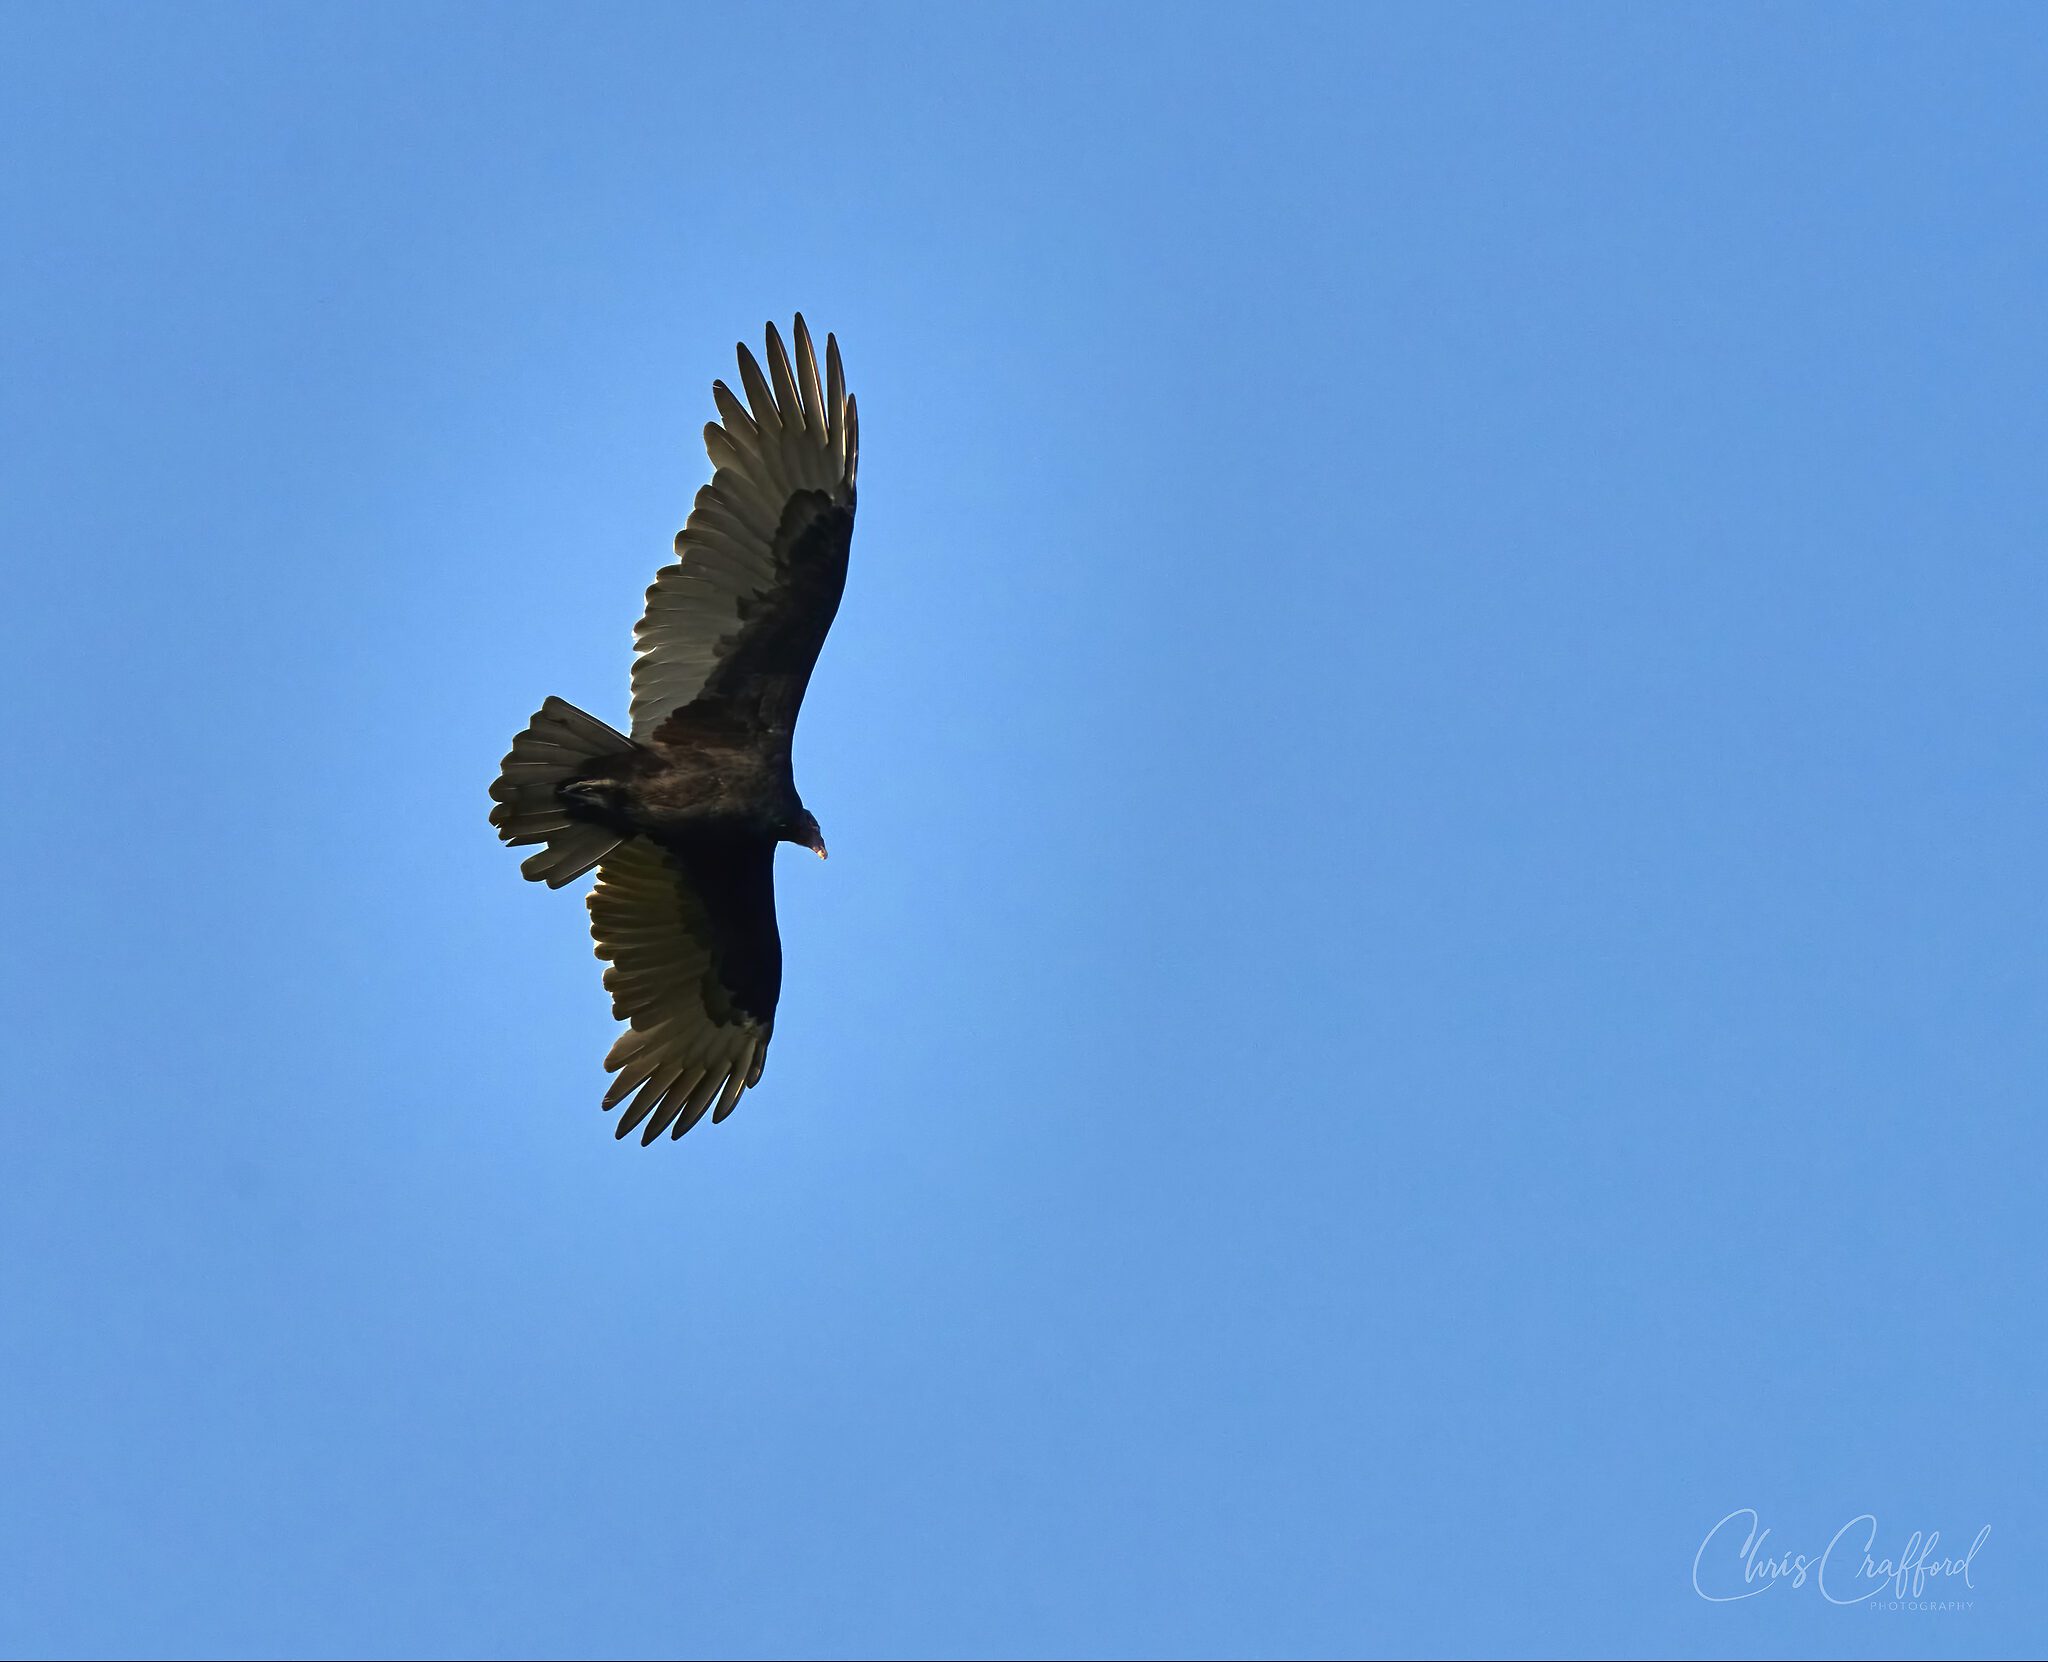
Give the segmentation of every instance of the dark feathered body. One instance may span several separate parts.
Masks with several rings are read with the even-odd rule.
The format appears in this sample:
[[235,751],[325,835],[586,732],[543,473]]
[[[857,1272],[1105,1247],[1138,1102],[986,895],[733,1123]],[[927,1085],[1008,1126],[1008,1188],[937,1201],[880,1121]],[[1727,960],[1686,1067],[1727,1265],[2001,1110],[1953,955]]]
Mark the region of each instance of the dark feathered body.
[[623,755],[607,757],[561,789],[572,816],[666,845],[697,836],[754,837],[769,847],[782,840],[796,841],[806,813],[795,788],[788,747],[763,746],[750,726],[718,711],[679,712],[648,742]]

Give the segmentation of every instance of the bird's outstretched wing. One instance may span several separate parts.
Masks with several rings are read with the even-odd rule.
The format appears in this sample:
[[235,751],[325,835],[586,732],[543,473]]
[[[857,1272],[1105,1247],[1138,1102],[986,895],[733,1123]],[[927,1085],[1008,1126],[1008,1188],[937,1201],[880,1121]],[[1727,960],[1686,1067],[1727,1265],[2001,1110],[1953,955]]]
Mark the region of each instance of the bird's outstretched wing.
[[856,401],[846,393],[836,341],[828,335],[823,380],[806,324],[796,317],[794,362],[771,323],[767,331],[767,374],[743,343],[737,353],[746,405],[721,381],[713,389],[721,420],[705,427],[706,446],[715,469],[676,540],[677,561],[658,572],[637,630],[631,706],[632,735],[644,741],[678,710],[701,702],[777,736],[791,733],[811,671],[841,599],[855,506],[858,433]]
[[643,1146],[671,1127],[679,1138],[715,1106],[714,1123],[729,1115],[742,1092],[760,1079],[780,988],[781,955],[772,888],[773,844],[740,845],[679,856],[636,837],[604,856],[588,901],[597,955],[611,963],[604,976],[616,1016],[633,1024],[612,1048],[604,1067],[618,1074],[603,1102],[608,1111],[630,1096],[615,1132],[622,1138],[644,1121]]

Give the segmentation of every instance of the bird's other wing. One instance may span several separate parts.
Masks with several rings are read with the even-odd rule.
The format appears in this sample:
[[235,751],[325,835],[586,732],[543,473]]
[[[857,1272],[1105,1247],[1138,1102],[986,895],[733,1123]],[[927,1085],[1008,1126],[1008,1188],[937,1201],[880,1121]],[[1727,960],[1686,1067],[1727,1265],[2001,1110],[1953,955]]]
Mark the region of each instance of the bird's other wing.
[[765,843],[682,857],[636,837],[604,856],[588,901],[597,955],[610,963],[603,977],[617,1017],[632,1024],[606,1057],[605,1068],[617,1074],[603,1102],[608,1111],[630,1096],[615,1132],[621,1139],[644,1121],[643,1146],[671,1127],[679,1138],[715,1105],[714,1124],[730,1113],[742,1092],[760,1079],[780,988],[781,953],[775,918],[772,878],[773,844]]
[[713,389],[721,420],[705,427],[705,442],[715,469],[676,540],[677,561],[658,572],[637,630],[631,706],[632,735],[645,741],[678,709],[702,700],[767,731],[788,735],[843,589],[855,504],[858,434],[856,401],[847,394],[836,341],[828,334],[823,379],[806,324],[796,317],[794,361],[771,323],[768,329],[766,374],[743,343],[737,348],[745,404],[721,381]]

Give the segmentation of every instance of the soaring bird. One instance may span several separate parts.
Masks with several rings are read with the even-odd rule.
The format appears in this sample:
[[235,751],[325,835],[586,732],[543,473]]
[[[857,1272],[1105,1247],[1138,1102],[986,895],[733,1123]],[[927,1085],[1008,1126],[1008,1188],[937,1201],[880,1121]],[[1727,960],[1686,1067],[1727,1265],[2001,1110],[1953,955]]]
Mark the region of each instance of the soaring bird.
[[549,697],[514,742],[490,791],[497,834],[509,845],[545,845],[521,864],[524,876],[557,888],[597,868],[588,910],[615,1017],[630,1024],[608,1053],[606,1111],[625,1103],[615,1133],[681,1137],[710,1110],[716,1124],[762,1076],[783,974],[773,888],[774,849],[786,841],[826,856],[821,829],[794,786],[791,746],[800,703],[843,592],[855,508],[859,426],[834,337],[827,336],[822,379],[808,328],[797,316],[793,359],[772,323],[766,333],[767,372],[743,343],[737,349],[744,403],[720,380],[711,388],[720,419],[703,430],[713,470],[675,541],[676,562],[658,570],[635,633],[628,737],[562,699]]

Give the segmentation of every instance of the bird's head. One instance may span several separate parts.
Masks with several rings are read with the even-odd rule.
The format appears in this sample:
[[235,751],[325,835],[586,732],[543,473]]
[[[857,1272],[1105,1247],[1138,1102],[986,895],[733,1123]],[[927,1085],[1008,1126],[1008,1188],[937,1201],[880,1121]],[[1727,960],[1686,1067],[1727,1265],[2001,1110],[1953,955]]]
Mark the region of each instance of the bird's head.
[[827,858],[827,850],[817,819],[807,810],[799,809],[781,838],[809,849],[821,859]]

